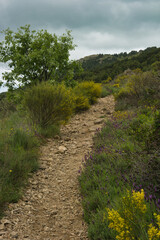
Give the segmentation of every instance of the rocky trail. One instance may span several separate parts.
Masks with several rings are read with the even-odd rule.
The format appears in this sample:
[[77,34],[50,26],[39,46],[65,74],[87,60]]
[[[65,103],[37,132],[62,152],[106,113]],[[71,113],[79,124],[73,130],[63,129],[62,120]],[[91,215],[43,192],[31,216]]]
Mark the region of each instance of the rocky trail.
[[29,179],[29,183],[26,189],[23,197],[18,203],[10,204],[4,218],[0,222],[0,239],[7,240],[11,239],[28,240],[83,240],[87,239],[87,227],[83,220],[83,212],[82,208],[78,182],[78,171],[82,163],[82,159],[91,149],[93,143],[92,138],[95,133],[97,128],[101,128],[103,126],[104,120],[111,117],[111,115],[114,110],[114,100],[112,96],[109,96],[101,99],[87,111],[83,113],[75,115],[66,126],[63,126],[61,130],[61,137],[57,137],[57,139],[49,139],[45,145],[41,147],[40,164],[40,169]]

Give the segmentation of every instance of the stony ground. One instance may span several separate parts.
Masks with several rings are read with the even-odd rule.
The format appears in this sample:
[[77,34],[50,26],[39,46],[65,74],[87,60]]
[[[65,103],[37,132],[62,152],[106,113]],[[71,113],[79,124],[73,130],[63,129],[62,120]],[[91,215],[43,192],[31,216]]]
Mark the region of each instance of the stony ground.
[[83,240],[87,239],[87,228],[83,220],[83,214],[77,176],[78,176],[78,171],[82,163],[82,158],[91,150],[92,142],[92,138],[97,128],[103,127],[104,120],[110,117],[114,109],[114,100],[112,96],[110,96],[98,100],[98,103],[91,107],[89,111],[79,114],[73,117],[68,124],[61,129],[61,137],[56,139],[49,140],[41,149],[40,168],[29,181],[30,182],[26,190],[23,198],[17,204],[10,204],[5,216],[0,223],[0,239],[7,240],[11,239],[28,240]]

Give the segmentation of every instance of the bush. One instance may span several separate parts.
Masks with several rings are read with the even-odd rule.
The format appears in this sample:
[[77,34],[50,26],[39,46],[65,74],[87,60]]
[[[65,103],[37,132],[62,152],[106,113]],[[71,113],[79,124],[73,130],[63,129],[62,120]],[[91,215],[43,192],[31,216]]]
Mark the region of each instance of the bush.
[[146,97],[147,97],[155,93],[156,91],[156,89],[153,83],[154,81],[156,85],[156,82],[152,73],[150,72],[147,72],[138,74],[132,76],[127,84],[127,86],[130,90],[130,93],[136,95],[137,98]]
[[[108,207],[107,210],[107,214],[104,213],[104,222],[108,217],[109,223],[108,228],[113,229],[116,233],[117,234],[116,239],[126,240],[127,239],[144,239],[142,240],[149,239],[159,239],[160,233],[159,229],[160,221],[159,223],[160,216],[155,213],[154,214],[150,216],[149,211],[149,206],[147,209],[147,205],[145,199],[145,194],[143,189],[141,189],[141,190],[137,192],[133,190],[131,194],[128,190],[126,195],[121,199],[118,210],[112,209],[111,211]],[[155,228],[155,226],[153,226],[153,218],[152,220],[152,224],[149,225],[149,218],[154,215],[155,220],[154,218],[155,223],[157,219],[157,222],[158,228]],[[147,235],[147,231],[148,233],[148,238]],[[155,230],[157,231],[152,231]]]
[[88,98],[82,95],[78,95],[76,96],[75,97],[75,112],[78,112],[86,110],[90,108],[90,106]]
[[111,92],[107,89],[107,85],[103,85],[102,88],[101,94],[101,98],[103,98],[111,94]]
[[143,145],[146,146],[147,150],[149,150],[149,145],[150,137],[152,136],[154,128],[153,129],[154,121],[154,115],[152,114],[146,114],[138,113],[136,118],[133,118],[133,119],[128,130],[129,130],[129,133],[138,141]]
[[82,95],[88,98],[90,104],[94,104],[97,100],[97,98],[101,97],[101,93],[102,89],[101,88],[101,84],[95,83],[92,81],[88,82],[83,82],[78,84],[74,89],[74,91],[76,95],[80,95],[80,96]]
[[[127,103],[126,106],[132,105],[137,107],[140,105],[138,104],[145,105],[151,105],[158,104],[160,97],[160,92],[159,75],[155,73],[155,74],[151,72],[143,72],[145,73],[138,72],[130,77],[126,84],[121,88],[119,90],[117,94],[115,94],[115,99],[119,101],[118,105],[123,104],[123,99]],[[117,109],[120,110],[120,109],[121,108]]]
[[26,91],[25,95],[24,96],[24,103],[27,108],[31,118],[34,123],[39,125],[40,127],[44,128],[50,125],[52,125],[67,122],[71,116],[73,112],[74,104],[74,98],[72,93],[71,90],[66,88],[65,85],[61,84],[57,85],[50,85],[52,84],[42,82],[36,86],[34,86]]

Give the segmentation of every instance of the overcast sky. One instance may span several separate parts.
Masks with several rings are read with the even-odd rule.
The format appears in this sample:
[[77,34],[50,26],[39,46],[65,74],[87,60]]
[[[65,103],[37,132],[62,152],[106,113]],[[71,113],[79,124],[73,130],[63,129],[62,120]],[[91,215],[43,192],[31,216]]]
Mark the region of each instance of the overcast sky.
[[72,30],[72,35],[74,38],[74,43],[78,45],[75,51],[71,53],[71,58],[78,59],[85,56],[98,53],[115,53],[134,50],[144,49],[148,47],[155,46],[160,47],[160,0],[0,0],[0,29],[5,29],[9,27],[15,31],[18,27],[23,26],[30,23],[33,29],[46,29],[52,33],[60,34],[64,33],[66,29]]

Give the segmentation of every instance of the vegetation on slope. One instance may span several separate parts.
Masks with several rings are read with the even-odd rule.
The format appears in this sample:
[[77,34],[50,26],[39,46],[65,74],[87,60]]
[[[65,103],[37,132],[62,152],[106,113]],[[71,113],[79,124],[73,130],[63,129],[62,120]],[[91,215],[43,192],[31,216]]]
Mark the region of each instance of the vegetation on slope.
[[139,70],[133,71],[131,75],[120,75],[112,82],[108,84],[111,91],[115,95],[116,103],[116,111],[111,120],[106,123],[103,129],[97,133],[94,139],[94,149],[89,155],[85,156],[85,166],[79,177],[79,181],[82,195],[82,201],[84,209],[84,217],[89,226],[88,229],[89,238],[94,240],[117,239],[159,239],[160,233],[160,172],[160,88],[160,73],[154,69],[145,73]]
[[129,69],[133,70],[137,68],[141,68],[142,71],[147,71],[151,69],[151,65],[155,62],[160,60],[160,48],[155,47],[151,47],[144,50],[140,50],[139,52],[135,51],[131,51],[131,52],[127,54],[128,53],[112,54],[114,55],[108,54],[102,54],[90,56],[80,60],[84,69],[84,71],[80,76],[78,79],[89,80],[93,79],[92,80],[96,82],[101,82],[107,80],[109,76],[113,79],[119,74],[123,72],[127,69]]

